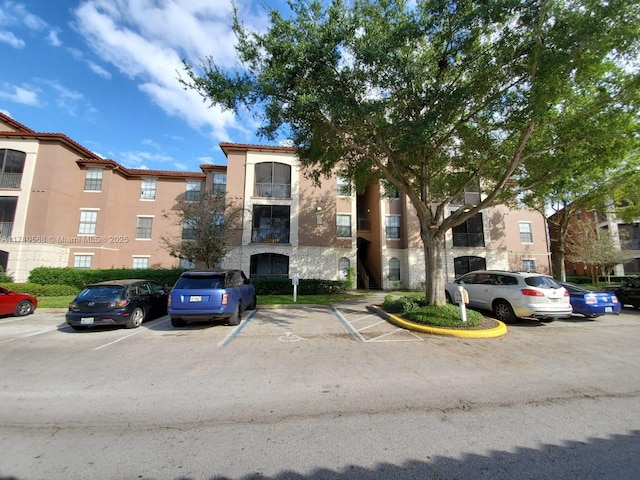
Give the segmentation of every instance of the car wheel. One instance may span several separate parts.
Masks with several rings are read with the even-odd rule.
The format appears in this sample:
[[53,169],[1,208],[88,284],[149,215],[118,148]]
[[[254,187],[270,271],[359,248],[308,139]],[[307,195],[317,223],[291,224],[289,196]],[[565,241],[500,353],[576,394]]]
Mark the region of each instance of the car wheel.
[[232,316],[228,319],[228,324],[232,326],[236,326],[240,324],[241,318],[241,302],[238,302],[236,306],[235,310]]
[[254,295],[250,304],[247,308],[249,310],[255,310],[257,306],[257,297],[258,296]]
[[126,325],[127,328],[135,328],[139,327],[142,323],[144,319],[144,312],[142,308],[136,307],[132,313],[129,320]]
[[507,323],[515,321],[517,318],[511,306],[508,302],[500,300],[494,304],[494,313],[497,319],[502,322]]
[[188,321],[183,320],[183,319],[171,317],[171,323],[173,327],[182,327],[186,326],[187,322]]
[[31,314],[33,311],[33,305],[30,301],[26,300],[22,300],[24,301],[19,302],[15,308],[14,312],[15,316],[23,316]]

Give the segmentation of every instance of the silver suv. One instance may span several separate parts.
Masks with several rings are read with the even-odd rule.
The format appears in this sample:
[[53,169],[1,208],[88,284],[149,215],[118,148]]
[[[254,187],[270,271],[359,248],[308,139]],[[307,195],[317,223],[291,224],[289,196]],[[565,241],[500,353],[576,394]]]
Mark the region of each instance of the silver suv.
[[469,306],[473,308],[493,311],[497,319],[504,322],[514,321],[520,317],[533,317],[543,321],[550,321],[571,316],[572,310],[569,293],[563,286],[552,277],[535,273],[514,272],[494,270],[478,270],[466,274],[453,281],[445,284],[447,300],[452,302],[461,285],[468,292]]

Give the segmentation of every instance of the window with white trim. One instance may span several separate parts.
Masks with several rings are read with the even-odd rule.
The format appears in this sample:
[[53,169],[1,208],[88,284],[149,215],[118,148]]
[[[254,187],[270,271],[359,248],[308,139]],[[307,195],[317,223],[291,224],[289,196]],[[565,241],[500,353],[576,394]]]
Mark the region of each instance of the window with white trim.
[[157,179],[153,178],[142,178],[141,191],[140,200],[155,200],[156,197]]
[[180,258],[179,265],[180,268],[189,269],[195,269],[196,265],[195,262],[193,262],[183,258]]
[[337,183],[337,196],[351,196],[352,187],[351,186],[351,182],[347,177],[338,176],[336,181]]
[[80,210],[80,218],[78,234],[83,235],[95,235],[96,231],[97,220],[98,214],[98,210]]
[[386,228],[385,230],[387,239],[400,239],[400,215],[387,215],[386,218]]
[[341,280],[346,280],[348,276],[348,271],[350,267],[350,261],[347,257],[343,257],[339,259],[338,264],[338,278]]
[[75,254],[74,257],[74,268],[81,269],[91,269],[93,255],[81,254]]
[[526,272],[534,272],[536,271],[535,260],[533,259],[523,259],[523,271]]
[[190,202],[194,202],[199,200],[202,185],[202,181],[187,181],[186,186],[185,201]]
[[140,256],[138,257],[134,256],[132,262],[132,268],[135,269],[145,269],[149,268],[149,257],[147,256]]
[[351,229],[351,215],[338,214],[336,218],[337,218],[337,237],[349,238],[352,236]]
[[391,258],[390,260],[389,258],[389,274],[388,279],[391,281],[400,281],[400,263],[399,259],[395,258]]
[[86,174],[84,188],[85,191],[101,191],[101,187],[103,175],[103,168],[90,167],[86,169]]
[[136,239],[152,239],[152,233],[153,217],[147,216],[138,216],[137,218],[136,235]]
[[532,222],[518,222],[521,243],[526,244],[533,243],[532,230]]

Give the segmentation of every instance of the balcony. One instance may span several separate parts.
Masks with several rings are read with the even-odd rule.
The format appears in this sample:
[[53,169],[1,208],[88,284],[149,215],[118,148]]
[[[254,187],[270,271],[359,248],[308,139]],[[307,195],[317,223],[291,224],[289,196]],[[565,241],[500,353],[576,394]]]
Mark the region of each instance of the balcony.
[[21,185],[22,173],[4,173],[0,175],[0,189],[15,189],[20,188]]
[[453,206],[458,206],[466,204],[472,205],[476,205],[481,202],[481,197],[479,192],[465,192],[463,196],[458,197],[452,200],[450,204]]
[[640,239],[631,239],[629,240],[621,240],[620,245],[621,243],[621,250],[640,250]]
[[13,222],[0,222],[0,238],[6,238],[11,236],[12,232]]
[[283,228],[253,228],[252,231],[252,237],[251,239],[252,243],[271,243],[288,244],[289,242],[290,230]]
[[291,184],[260,183],[255,183],[255,189],[254,193],[256,197],[276,198],[291,198]]

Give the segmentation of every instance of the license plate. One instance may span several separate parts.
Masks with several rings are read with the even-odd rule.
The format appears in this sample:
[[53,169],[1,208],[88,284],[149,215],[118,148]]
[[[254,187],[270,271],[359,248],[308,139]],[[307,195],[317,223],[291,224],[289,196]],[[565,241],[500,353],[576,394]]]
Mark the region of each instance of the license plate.
[[202,297],[198,295],[199,296],[190,296],[190,302],[200,302],[202,301]]
[[560,298],[551,298],[549,299],[553,302],[559,302],[560,300]]
[[81,318],[81,324],[85,325],[89,324],[93,324],[94,322],[94,317],[85,317]]
[[605,307],[605,313],[611,313],[613,312],[613,308],[611,307]]

